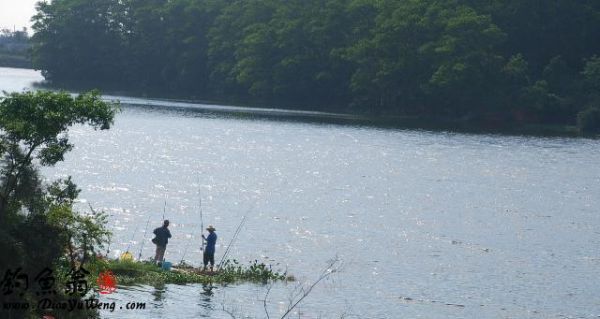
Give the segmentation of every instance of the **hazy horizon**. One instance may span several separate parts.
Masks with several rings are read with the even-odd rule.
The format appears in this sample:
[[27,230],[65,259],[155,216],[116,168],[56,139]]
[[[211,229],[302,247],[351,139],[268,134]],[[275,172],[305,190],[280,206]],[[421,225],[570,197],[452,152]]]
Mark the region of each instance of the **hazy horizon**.
[[40,0],[0,0],[0,28],[14,30],[12,29],[21,30],[24,26],[31,30],[31,24],[30,19],[35,13],[35,4]]

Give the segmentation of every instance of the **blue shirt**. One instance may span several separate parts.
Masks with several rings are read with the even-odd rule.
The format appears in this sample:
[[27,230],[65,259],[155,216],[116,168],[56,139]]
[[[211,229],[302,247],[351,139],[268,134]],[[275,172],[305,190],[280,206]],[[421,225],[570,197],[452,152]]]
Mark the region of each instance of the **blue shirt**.
[[216,233],[212,232],[213,233],[210,233],[206,239],[206,245],[205,252],[208,253],[215,253],[215,247],[217,239],[217,237]]

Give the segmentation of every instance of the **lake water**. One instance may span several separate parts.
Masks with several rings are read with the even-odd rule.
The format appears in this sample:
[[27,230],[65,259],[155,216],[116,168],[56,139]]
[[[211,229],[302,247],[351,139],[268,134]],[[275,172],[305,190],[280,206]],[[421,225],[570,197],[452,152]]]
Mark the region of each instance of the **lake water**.
[[[115,256],[129,247],[137,257],[144,239],[146,222],[150,216],[151,229],[160,225],[166,197],[166,218],[171,220],[173,237],[167,249],[166,258],[178,263],[187,249],[185,259],[197,266],[200,262],[199,189],[201,194],[205,225],[214,224],[218,232],[217,260],[225,249],[243,215],[248,217],[230,256],[244,262],[258,260],[295,275],[299,282],[274,285],[267,303],[272,318],[280,316],[296,283],[312,282],[335,255],[344,262],[340,270],[314,289],[293,318],[472,318],[600,318],[600,141],[589,139],[553,138],[464,134],[326,124],[318,121],[290,121],[287,117],[265,118],[256,113],[214,112],[215,106],[181,105],[174,102],[134,99],[133,104],[124,104],[110,131],[97,131],[75,126],[68,135],[76,147],[57,167],[44,170],[49,179],[71,175],[82,190],[82,210],[89,203],[110,213],[114,237],[110,254]],[[103,301],[117,301],[117,307],[130,301],[147,303],[147,310],[102,311],[103,318],[231,318],[224,309],[242,318],[263,318],[266,286],[246,283],[223,286],[179,285],[122,287]],[[0,68],[0,90],[19,90],[42,78],[35,71]],[[154,255],[148,234],[142,253],[144,259]]]

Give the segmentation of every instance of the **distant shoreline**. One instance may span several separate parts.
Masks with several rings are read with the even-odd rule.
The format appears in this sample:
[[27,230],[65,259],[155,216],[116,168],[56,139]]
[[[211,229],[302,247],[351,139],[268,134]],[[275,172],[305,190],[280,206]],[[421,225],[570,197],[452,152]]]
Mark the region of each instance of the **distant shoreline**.
[[[578,131],[576,125],[534,124],[479,122],[468,119],[446,118],[429,118],[416,116],[386,115],[373,115],[344,112],[330,112],[311,109],[277,107],[240,101],[230,101],[214,99],[195,99],[183,96],[154,96],[133,91],[121,90],[100,89],[104,96],[124,97],[142,100],[132,104],[122,100],[122,103],[137,106],[145,106],[160,107],[160,101],[180,103],[180,105],[171,105],[170,108],[191,109],[215,113],[228,114],[247,114],[259,116],[265,118],[284,118],[296,120],[345,125],[360,125],[392,129],[419,129],[435,131],[448,131],[460,133],[487,134],[568,137],[594,137],[594,135],[584,134]],[[57,89],[74,90],[80,92],[86,90],[63,86]]]
[[[297,121],[302,121],[346,125],[356,125],[392,129],[418,129],[434,131],[446,131],[460,133],[514,135],[560,137],[596,137],[595,135],[583,134],[578,131],[575,125],[531,124],[508,124],[478,121],[470,119],[444,118],[428,118],[424,117],[391,115],[385,116],[340,112],[327,112],[310,109],[273,107],[257,104],[216,100],[209,100],[189,98],[185,96],[158,96],[132,90],[101,88],[104,98],[111,100],[120,100],[123,105],[129,105],[135,107],[160,107],[182,109],[194,111],[233,115],[245,114],[262,118]],[[61,85],[57,86],[45,83],[40,83],[38,88],[76,92],[89,90],[94,86],[84,87],[75,87],[67,85]],[[167,101],[170,105],[161,104]],[[32,68],[19,68],[32,70]]]
[[31,60],[21,55],[13,55],[0,52],[0,67],[14,68],[25,69],[33,69],[33,66]]

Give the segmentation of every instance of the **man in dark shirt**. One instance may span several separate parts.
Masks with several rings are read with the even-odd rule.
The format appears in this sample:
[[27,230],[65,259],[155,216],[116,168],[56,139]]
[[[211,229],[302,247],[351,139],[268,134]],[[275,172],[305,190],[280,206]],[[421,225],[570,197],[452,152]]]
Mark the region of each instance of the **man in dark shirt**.
[[210,271],[213,272],[214,263],[215,245],[217,240],[217,236],[215,232],[216,229],[211,225],[206,228],[209,232],[208,237],[205,237],[203,233],[202,237],[206,240],[206,246],[204,250],[203,259],[204,266],[203,270],[205,271],[209,262],[210,262]]
[[164,220],[162,227],[156,228],[153,232],[156,237],[152,240],[156,247],[155,262],[160,263],[163,261],[166,248],[169,238],[171,238],[171,234],[168,228],[169,224],[169,220]]

